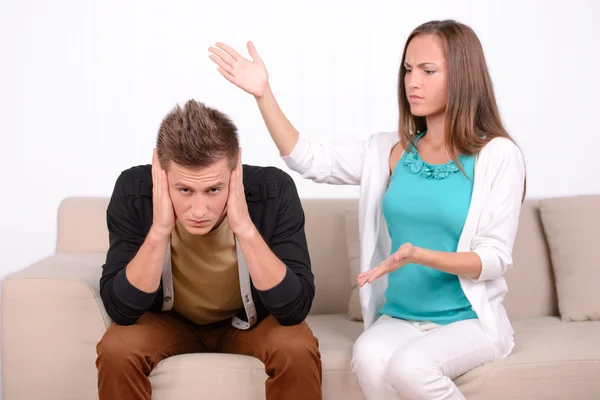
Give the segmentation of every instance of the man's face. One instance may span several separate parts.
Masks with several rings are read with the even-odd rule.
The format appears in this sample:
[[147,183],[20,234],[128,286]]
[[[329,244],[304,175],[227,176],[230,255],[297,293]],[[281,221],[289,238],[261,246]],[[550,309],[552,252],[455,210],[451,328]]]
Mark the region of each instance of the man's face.
[[170,194],[176,217],[188,232],[193,235],[203,235],[209,232],[221,223],[226,214],[226,208],[229,192],[229,181],[231,173],[230,165],[226,157],[208,167],[190,168],[183,167],[171,161],[168,166],[167,173]]

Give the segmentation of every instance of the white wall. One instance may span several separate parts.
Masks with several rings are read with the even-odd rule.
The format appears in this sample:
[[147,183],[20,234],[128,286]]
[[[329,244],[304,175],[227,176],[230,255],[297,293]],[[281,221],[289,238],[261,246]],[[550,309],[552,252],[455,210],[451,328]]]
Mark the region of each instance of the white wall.
[[[395,129],[397,121],[396,75],[405,38],[416,25],[431,19],[455,18],[472,26],[482,41],[504,121],[524,152],[528,166],[528,192],[530,197],[600,193],[599,132],[596,122],[600,83],[598,47],[600,6],[591,0],[553,1],[295,1],[83,1],[0,1],[0,161],[1,181],[0,277],[52,253],[55,245],[56,213],[60,201],[67,196],[109,196],[117,173],[134,164],[149,163],[159,122],[175,103],[194,98],[227,112],[239,127],[246,163],[282,165],[251,97],[224,81],[208,58],[207,47],[219,39],[245,52],[245,40],[253,40],[266,63],[280,104],[304,136],[338,141],[361,139],[376,131]],[[357,189],[324,186],[302,181],[294,174],[302,197],[356,197]]]

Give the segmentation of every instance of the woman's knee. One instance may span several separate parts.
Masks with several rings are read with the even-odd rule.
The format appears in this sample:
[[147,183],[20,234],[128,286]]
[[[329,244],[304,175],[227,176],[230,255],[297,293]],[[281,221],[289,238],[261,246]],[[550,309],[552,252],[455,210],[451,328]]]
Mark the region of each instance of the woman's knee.
[[389,353],[389,349],[379,340],[374,335],[369,335],[368,332],[362,334],[355,342],[353,346],[351,366],[354,373],[357,374],[383,374],[385,367],[385,354]]
[[434,382],[442,378],[442,373],[440,368],[431,360],[427,359],[418,349],[414,349],[409,346],[400,350],[393,354],[389,361],[385,370],[386,379],[399,394],[405,393],[418,394],[422,394],[427,392],[427,388]]
[[372,354],[369,349],[370,345],[361,335],[355,342],[353,346],[352,352],[352,356],[351,365],[354,373],[363,368],[360,367],[368,365]]

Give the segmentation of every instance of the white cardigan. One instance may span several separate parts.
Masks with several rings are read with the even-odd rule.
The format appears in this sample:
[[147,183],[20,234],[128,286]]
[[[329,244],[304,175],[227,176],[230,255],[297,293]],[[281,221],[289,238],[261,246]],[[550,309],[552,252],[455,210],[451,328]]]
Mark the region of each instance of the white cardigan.
[[[458,253],[472,251],[478,254],[482,262],[482,270],[479,279],[459,276],[462,288],[493,344],[497,359],[506,357],[514,347],[513,330],[502,303],[508,288],[502,274],[512,265],[512,250],[517,230],[525,178],[525,166],[520,150],[513,142],[505,138],[494,138],[476,156],[473,191],[469,210],[457,249]],[[382,213],[382,200],[389,181],[389,159],[391,150],[399,140],[397,132],[375,133],[368,140],[343,144],[330,144],[300,139],[291,154],[282,158],[288,167],[307,178],[319,183],[360,185],[359,216],[360,246],[360,271],[364,272],[376,266],[391,254],[391,242]],[[383,304],[387,280],[386,276],[360,288],[360,299],[365,328],[369,328],[378,318],[378,312]]]

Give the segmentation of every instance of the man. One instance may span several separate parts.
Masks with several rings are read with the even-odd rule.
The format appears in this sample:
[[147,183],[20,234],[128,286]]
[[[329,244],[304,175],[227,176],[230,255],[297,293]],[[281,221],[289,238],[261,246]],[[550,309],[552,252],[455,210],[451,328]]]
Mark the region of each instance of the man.
[[152,392],[148,377],[155,366],[166,357],[193,352],[219,352],[255,356],[263,361],[267,373],[266,392],[268,399],[321,399],[321,364],[317,341],[304,320],[310,310],[315,291],[304,229],[304,214],[293,180],[283,171],[270,167],[242,166],[237,130],[227,116],[190,99],[183,108],[178,105],[165,118],[160,127],[152,165],[134,167],[123,172],[117,180],[107,211],[110,246],[100,282],[101,296],[108,314],[114,320],[97,346],[99,400],[150,400]]

